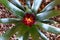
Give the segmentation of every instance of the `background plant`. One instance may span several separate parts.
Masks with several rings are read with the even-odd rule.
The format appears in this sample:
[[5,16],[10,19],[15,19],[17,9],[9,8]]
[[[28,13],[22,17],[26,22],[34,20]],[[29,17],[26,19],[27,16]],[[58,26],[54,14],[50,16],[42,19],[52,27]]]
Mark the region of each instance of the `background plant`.
[[[23,37],[23,40],[28,40],[28,34],[31,34],[33,39],[34,40],[39,40],[39,36],[41,36],[43,40],[48,40],[48,39],[40,30],[43,30],[57,34],[60,34],[60,29],[58,28],[56,28],[50,25],[46,24],[44,24],[48,22],[50,23],[51,19],[50,21],[47,19],[55,16],[60,15],[60,11],[59,13],[60,10],[51,10],[54,6],[60,4],[59,1],[60,0],[55,0],[50,3],[41,11],[37,14],[37,11],[39,7],[40,4],[41,6],[42,0],[34,0],[33,5],[32,3],[32,7],[31,8],[30,1],[31,0],[26,0],[27,4],[26,2],[27,6],[25,6],[25,8],[22,6],[18,0],[10,0],[12,1],[4,0],[0,0],[1,3],[11,11],[14,12],[12,13],[18,17],[16,18],[2,18],[0,19],[0,23],[5,23],[3,24],[7,23],[5,24],[10,23],[14,23],[16,26],[11,29],[5,32],[7,33],[3,34],[0,38],[2,39],[0,40],[9,40],[9,39],[14,33],[18,32],[18,34],[19,36],[17,37]],[[24,13],[33,13],[31,14],[35,13],[33,14],[37,16],[35,16],[36,18],[36,23],[34,23],[31,27],[30,29],[30,26],[25,25],[23,22],[20,21],[25,17],[22,17],[26,14]],[[44,23],[42,22],[46,22]],[[37,4],[39,5],[36,5]],[[39,28],[40,28],[41,29],[39,29]],[[18,29],[18,30],[17,31],[17,29]],[[52,30],[52,31],[51,32],[51,30]]]

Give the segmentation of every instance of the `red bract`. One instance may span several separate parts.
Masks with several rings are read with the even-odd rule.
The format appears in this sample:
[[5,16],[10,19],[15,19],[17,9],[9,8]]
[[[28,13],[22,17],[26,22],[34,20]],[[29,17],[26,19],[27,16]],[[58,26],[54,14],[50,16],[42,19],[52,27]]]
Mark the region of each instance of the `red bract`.
[[23,20],[22,20],[24,24],[31,27],[35,22],[35,15],[27,13],[26,13],[23,18]]

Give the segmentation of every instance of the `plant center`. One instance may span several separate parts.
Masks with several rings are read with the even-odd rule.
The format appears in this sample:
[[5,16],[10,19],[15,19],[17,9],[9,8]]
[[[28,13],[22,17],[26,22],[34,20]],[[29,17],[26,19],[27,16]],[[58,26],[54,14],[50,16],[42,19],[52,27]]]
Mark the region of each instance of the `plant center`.
[[31,27],[35,22],[35,16],[32,14],[26,13],[23,18],[23,20],[22,20],[24,24]]

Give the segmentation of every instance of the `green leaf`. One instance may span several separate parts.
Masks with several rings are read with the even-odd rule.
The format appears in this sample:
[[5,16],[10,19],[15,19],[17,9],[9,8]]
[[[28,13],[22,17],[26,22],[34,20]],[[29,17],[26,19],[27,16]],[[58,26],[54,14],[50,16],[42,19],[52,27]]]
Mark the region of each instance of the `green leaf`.
[[24,7],[26,8],[25,12],[30,13],[32,13],[32,10],[27,6]]
[[26,0],[26,4],[30,9],[31,5],[30,0]]
[[29,31],[30,28],[22,23],[17,25],[20,26],[20,30],[18,32],[17,37],[23,36],[27,31]]
[[2,36],[4,38],[6,39],[4,40],[10,40],[8,39],[16,33],[16,32],[20,30],[20,27],[16,24],[17,25],[13,27],[5,32]]
[[34,0],[32,6],[32,8],[31,8],[34,12],[38,11],[38,9],[40,6],[42,2],[42,0]]
[[7,0],[0,0],[0,4],[1,3],[11,11],[14,12],[12,13],[18,17],[20,17],[24,15],[24,12],[20,9],[18,8]]
[[43,23],[53,24],[55,21],[47,19],[45,20],[39,21]]
[[53,0],[55,1],[55,5],[60,5],[60,0]]
[[25,11],[24,7],[23,6],[19,0],[9,0],[10,2],[22,10]]
[[52,7],[53,9],[55,5],[55,1],[53,1],[47,5],[41,12],[48,11],[52,9]]
[[56,34],[60,34],[60,28],[55,27],[47,24],[41,23],[37,23],[37,24],[41,30],[43,30]]
[[29,32],[26,32],[23,36],[23,40],[28,40],[29,36]]
[[43,40],[49,40],[49,38],[48,38],[38,29],[36,30],[39,32],[40,36]]
[[[27,36],[26,32],[27,33],[28,30],[29,32],[29,27],[25,25],[24,24],[19,22],[20,23],[16,23],[19,25],[16,26],[20,27],[16,30],[18,30],[16,33],[17,38],[20,40],[26,39],[25,40],[27,39],[23,37],[25,37],[25,34]],[[23,38],[21,38],[22,36]]]
[[39,36],[40,36],[36,28],[36,26],[32,26],[32,27],[29,31],[32,37],[32,40],[39,40]]
[[60,0],[55,0],[53,1],[46,6],[41,12],[48,11],[54,8],[54,6],[58,5],[59,3],[60,5]]
[[7,23],[11,24],[9,23],[15,23],[20,21],[22,19],[16,18],[0,18],[0,23],[9,24]]
[[52,11],[47,11],[37,14],[37,19],[39,20],[43,20],[56,16],[60,15],[60,10],[50,10]]

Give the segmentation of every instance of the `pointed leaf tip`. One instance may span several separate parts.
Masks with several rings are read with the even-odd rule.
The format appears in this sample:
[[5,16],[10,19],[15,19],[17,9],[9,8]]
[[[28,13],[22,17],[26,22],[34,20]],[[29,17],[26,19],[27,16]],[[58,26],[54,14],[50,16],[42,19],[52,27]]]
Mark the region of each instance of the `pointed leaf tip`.
[[33,7],[31,9],[35,12],[37,12],[39,7],[40,7],[40,6],[42,2],[42,0],[34,0],[32,6]]

